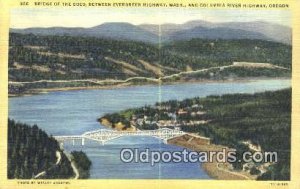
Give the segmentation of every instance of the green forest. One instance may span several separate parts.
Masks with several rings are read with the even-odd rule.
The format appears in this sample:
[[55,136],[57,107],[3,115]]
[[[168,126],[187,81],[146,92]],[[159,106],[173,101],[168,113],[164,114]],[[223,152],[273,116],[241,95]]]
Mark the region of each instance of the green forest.
[[[206,124],[195,127],[184,127],[184,131],[195,132],[210,137],[214,143],[221,144],[235,148],[240,152],[245,151],[245,146],[239,141],[250,140],[261,146],[264,151],[278,152],[278,163],[269,167],[269,171],[260,176],[257,180],[290,180],[290,161],[291,139],[291,89],[281,90],[282,91],[258,93],[253,95],[241,94],[217,96],[211,96],[204,99],[199,99],[207,111],[206,119],[213,120]],[[241,168],[241,164],[235,164],[235,168]]]
[[[287,68],[291,68],[291,46],[283,44],[268,41],[244,39],[239,40],[201,39],[195,39],[164,44],[161,46],[139,42],[88,37],[54,36],[39,36],[31,34],[22,34],[10,33],[9,42],[9,81],[32,81],[45,79],[52,80],[87,79],[93,78],[100,79],[124,79],[135,76],[154,77],[159,77],[163,75],[168,75],[191,69],[195,70],[217,66],[222,66],[229,65],[236,61],[259,62],[264,62],[269,63]],[[287,76],[291,72],[276,72],[271,75],[265,71],[250,70],[254,72],[253,76]],[[240,73],[244,70],[229,70],[229,72],[241,77],[251,76],[252,75]],[[147,61],[154,69],[159,69],[162,73],[156,73],[140,61]],[[125,62],[127,65],[121,64],[117,61]]]
[[60,166],[55,166],[56,159],[56,151],[60,151],[59,145],[55,139],[48,136],[45,132],[41,130],[35,125],[31,127],[25,124],[19,123],[12,120],[8,120],[8,178],[15,178],[28,179],[32,178],[39,173],[53,167],[55,170],[56,174],[54,175],[49,174],[44,177],[49,178],[69,178],[73,176],[73,172],[70,163],[63,154],[62,163]]
[[76,167],[78,167],[80,173],[79,178],[83,179],[88,178],[89,178],[90,174],[89,173],[90,168],[92,163],[91,162],[88,158],[84,152],[80,151],[72,151],[71,154],[74,161],[76,165]]
[[[234,148],[241,152],[249,150],[242,142],[249,140],[256,144],[260,145],[263,151],[274,152],[278,152],[278,163],[271,165],[267,172],[258,177],[258,180],[290,180],[290,161],[291,139],[291,89],[285,89],[283,90],[251,94],[231,94],[219,96],[210,96],[203,98],[199,97],[180,101],[172,100],[166,102],[158,103],[152,106],[146,106],[139,108],[125,110],[118,113],[107,114],[102,118],[105,118],[114,124],[122,121],[126,127],[130,128],[134,116],[144,120],[143,124],[134,125],[139,129],[158,129],[157,124],[159,120],[173,120],[170,114],[184,110],[185,114],[177,114],[177,123],[181,124],[181,130],[194,133],[211,138],[213,144],[219,144]],[[205,120],[206,122],[189,126],[185,123],[199,120]],[[244,162],[232,164],[237,169],[241,169]],[[193,112],[201,112],[201,115],[194,115]],[[145,123],[146,116],[147,120],[149,124]]]
[[[8,158],[7,177],[10,179],[18,178],[16,179],[31,179],[36,177],[39,173],[46,172],[38,177],[40,179],[65,179],[72,178],[75,176],[70,162],[64,153],[60,148],[58,142],[52,137],[47,135],[43,130],[39,129],[37,125],[30,126],[26,124],[20,123],[10,119],[8,121]],[[89,175],[90,161],[88,168],[87,166],[79,164],[89,161],[83,152],[78,152],[75,151],[71,153],[76,155],[73,158],[75,162],[78,162],[78,166],[84,166],[84,175],[86,176],[81,178],[87,178]],[[57,159],[56,155],[58,151],[61,157],[60,162],[56,165]],[[80,153],[79,157],[75,154]]]

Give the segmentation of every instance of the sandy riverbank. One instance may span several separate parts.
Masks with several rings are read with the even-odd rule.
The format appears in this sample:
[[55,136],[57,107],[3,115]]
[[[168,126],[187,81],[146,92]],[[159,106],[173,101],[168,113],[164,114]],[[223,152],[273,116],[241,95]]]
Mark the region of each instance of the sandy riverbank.
[[[256,176],[251,175],[247,172],[241,171],[233,171],[229,163],[218,163],[214,157],[213,162],[209,163],[203,163],[201,164],[202,168],[206,171],[208,175],[212,178],[220,180],[255,180]],[[214,152],[221,151],[225,148],[227,150],[231,150],[227,148],[227,147],[219,145],[212,144],[208,144],[204,142],[197,138],[188,135],[184,135],[184,136],[179,137],[168,140],[168,144],[176,145],[190,149],[194,151],[201,152]]]
[[124,88],[130,86],[134,86],[127,83],[125,84],[114,85],[100,86],[89,86],[71,87],[61,87],[45,88],[41,88],[31,89],[23,93],[17,94],[8,94],[9,97],[28,96],[29,96],[41,94],[51,92],[64,91],[68,91],[85,90],[90,90],[107,89],[111,89]]
[[132,132],[136,131],[136,128],[133,126],[132,126],[129,128],[125,128],[125,125],[124,124],[120,122],[116,124],[115,123],[113,127],[113,125],[108,119],[104,118],[99,118],[98,121],[100,124],[108,128],[109,128],[119,131],[132,131]]
[[246,77],[248,78],[236,78],[232,79],[216,80],[205,79],[197,80],[182,81],[166,82],[162,82],[154,84],[155,83],[133,83],[129,82],[120,84],[110,85],[87,86],[69,87],[62,87],[44,88],[28,89],[30,90],[23,92],[25,93],[13,94],[8,94],[9,97],[28,96],[46,93],[50,92],[61,91],[83,90],[89,90],[110,89],[114,89],[138,86],[148,86],[169,85],[174,85],[188,83],[219,83],[240,82],[249,82],[259,80],[265,80],[269,79],[270,80],[274,79],[283,80],[291,79],[292,78],[282,77],[278,78],[262,77],[254,77],[250,78]]

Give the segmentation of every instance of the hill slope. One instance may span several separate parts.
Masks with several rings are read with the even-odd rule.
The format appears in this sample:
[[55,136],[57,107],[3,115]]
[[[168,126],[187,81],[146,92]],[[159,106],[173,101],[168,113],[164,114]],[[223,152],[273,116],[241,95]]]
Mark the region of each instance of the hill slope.
[[[57,178],[64,179],[70,178],[74,176],[70,163],[66,156],[62,153],[56,140],[48,136],[45,132],[41,130],[35,125],[31,127],[25,124],[17,123],[13,120],[9,120],[8,123],[8,178],[10,179],[14,178],[21,179],[32,179],[40,173],[45,172],[40,178],[59,179]],[[60,153],[60,163],[56,164],[57,160],[56,153]]]
[[[158,82],[162,81],[166,82],[208,79],[215,79],[219,80],[236,77],[289,77],[291,73],[291,46],[273,42],[258,40],[242,39],[238,40],[204,39],[194,39],[186,41],[181,41],[169,43],[161,47],[142,42],[94,38],[94,37],[48,36],[39,36],[31,34],[22,34],[10,33],[9,61],[9,92],[17,94],[22,93],[28,89],[39,88],[92,87],[107,86],[120,84],[124,85],[148,83]],[[233,65],[234,62],[248,62],[250,66],[244,66],[240,64]],[[259,63],[269,63],[267,64],[257,64]]]

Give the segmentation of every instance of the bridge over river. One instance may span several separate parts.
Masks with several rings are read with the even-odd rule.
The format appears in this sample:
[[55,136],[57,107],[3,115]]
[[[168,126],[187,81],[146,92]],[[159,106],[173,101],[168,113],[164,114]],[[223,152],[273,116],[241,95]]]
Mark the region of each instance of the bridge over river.
[[86,132],[81,135],[72,135],[58,136],[54,136],[55,139],[62,144],[66,141],[72,141],[73,146],[75,144],[75,140],[81,140],[81,145],[85,145],[85,139],[97,141],[101,143],[103,145],[108,141],[119,138],[125,136],[147,136],[154,137],[160,139],[166,144],[169,139],[174,138],[180,136],[187,134],[186,133],[182,131],[174,129],[162,128],[159,129],[155,130],[146,130],[140,131],[142,130],[134,131],[118,131],[105,129],[101,129],[93,131]]

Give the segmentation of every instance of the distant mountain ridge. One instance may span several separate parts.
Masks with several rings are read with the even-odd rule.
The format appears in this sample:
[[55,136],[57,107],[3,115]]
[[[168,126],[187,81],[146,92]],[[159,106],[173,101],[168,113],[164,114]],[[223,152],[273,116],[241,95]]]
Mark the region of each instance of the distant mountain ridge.
[[271,39],[264,35],[258,32],[244,31],[246,30],[236,29],[232,29],[224,27],[212,28],[207,28],[200,26],[188,30],[184,30],[173,33],[168,36],[166,40],[171,41],[181,40],[185,40],[194,38],[213,39],[255,39],[268,40],[272,41]]
[[128,40],[141,41],[145,42],[154,43],[158,41],[156,35],[137,26],[127,23],[106,23],[90,28],[82,28],[78,27],[74,28],[59,27],[41,28],[14,29],[11,29],[10,32],[25,34],[30,34],[30,33],[38,35],[56,35],[61,36],[63,35],[74,36],[106,38],[121,39]]
[[252,22],[232,22],[216,23],[199,20],[191,21],[182,24],[175,24],[169,23],[160,25],[148,24],[135,25],[124,22],[112,22],[104,23],[100,25],[88,28],[76,27],[72,28],[68,27],[31,28],[23,29],[10,29],[10,32],[26,34],[32,33],[38,35],[56,35],[63,36],[61,35],[76,36],[84,36],[102,38],[109,38],[121,40],[127,40],[140,41],[149,43],[167,42],[181,40],[188,40],[193,38],[212,39],[258,39],[283,43],[286,44],[291,44],[292,38],[292,29],[286,26],[265,22],[258,21]]
[[[242,30],[239,32],[245,31],[246,33],[251,35],[251,38],[249,35],[248,39],[263,39],[286,44],[292,44],[292,30],[290,27],[272,23],[262,21],[244,22],[227,22],[221,23],[213,22],[209,22],[201,20],[194,20],[181,24],[171,24],[169,23],[160,25],[160,36],[166,40],[172,35],[174,39],[176,36],[175,34],[183,35],[183,30],[187,33],[192,32],[195,34],[197,33],[196,28],[197,26],[199,30],[198,35],[203,32],[203,28],[210,29],[224,28],[236,30]],[[157,35],[159,34],[159,26],[152,24],[143,24],[138,26]],[[185,40],[191,39],[192,38],[186,35]],[[235,39],[242,38],[238,34]],[[221,37],[221,39],[227,39]],[[265,37],[261,36],[264,35]]]

